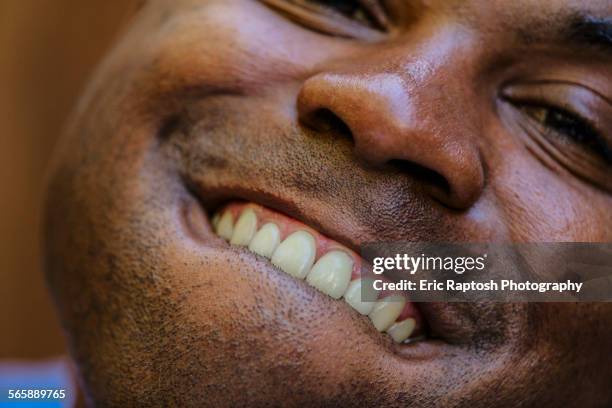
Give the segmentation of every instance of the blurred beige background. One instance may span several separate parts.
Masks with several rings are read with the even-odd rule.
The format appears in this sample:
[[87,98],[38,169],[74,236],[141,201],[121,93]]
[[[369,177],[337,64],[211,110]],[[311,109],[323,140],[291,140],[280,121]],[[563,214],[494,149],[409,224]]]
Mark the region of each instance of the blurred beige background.
[[112,42],[119,28],[123,26],[135,9],[137,0],[0,0],[0,248],[0,358],[39,358],[64,353],[63,339],[49,298],[47,294],[41,269],[39,232],[40,228],[40,207],[47,163],[64,121],[97,61]]

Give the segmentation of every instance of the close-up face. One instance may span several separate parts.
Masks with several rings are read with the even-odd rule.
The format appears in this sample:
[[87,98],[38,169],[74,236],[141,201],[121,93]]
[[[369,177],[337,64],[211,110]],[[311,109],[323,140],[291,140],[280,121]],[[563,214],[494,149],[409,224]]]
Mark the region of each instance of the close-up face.
[[409,298],[371,308],[355,300],[363,245],[380,242],[504,243],[563,242],[610,243],[612,239],[612,4],[607,0],[452,0],[152,0],[144,2],[97,70],[74,111],[56,155],[46,203],[46,273],[87,400],[100,406],[342,406],[487,407],[610,406],[612,402],[612,303],[414,303]]

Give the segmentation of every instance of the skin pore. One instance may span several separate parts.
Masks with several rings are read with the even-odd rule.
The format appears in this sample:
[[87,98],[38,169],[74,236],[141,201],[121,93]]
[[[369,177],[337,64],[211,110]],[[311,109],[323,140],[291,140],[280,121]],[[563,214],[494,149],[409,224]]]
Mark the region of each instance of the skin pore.
[[476,304],[422,304],[422,312],[439,339],[436,344],[395,345],[349,307],[276,270],[269,262],[219,240],[211,231],[209,215],[225,203],[238,200],[252,202],[291,217],[356,251],[365,243],[401,240],[436,242],[610,242],[612,238],[612,46],[610,1],[573,2],[569,0],[479,1],[152,0],[145,2],[94,76],[70,122],[54,163],[46,209],[46,245],[48,278],[88,400],[102,406],[269,406],[345,406],[484,407],[609,406],[612,402],[612,303]]

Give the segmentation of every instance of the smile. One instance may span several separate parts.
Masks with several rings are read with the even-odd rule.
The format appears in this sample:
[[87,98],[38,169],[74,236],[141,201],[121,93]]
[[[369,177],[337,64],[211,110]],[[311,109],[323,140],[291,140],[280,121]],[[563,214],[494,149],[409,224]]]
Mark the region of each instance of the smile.
[[[211,219],[215,234],[233,246],[246,248],[251,252],[266,259],[279,270],[305,282],[321,292],[337,300],[342,299],[358,313],[369,318],[376,330],[386,333],[397,343],[408,343],[423,337],[423,321],[415,305],[402,295],[387,293],[373,289],[371,284],[365,284],[366,275],[365,262],[358,254],[300,222],[284,215],[252,203],[232,203],[217,211]],[[376,301],[366,301],[362,299],[376,299]]]

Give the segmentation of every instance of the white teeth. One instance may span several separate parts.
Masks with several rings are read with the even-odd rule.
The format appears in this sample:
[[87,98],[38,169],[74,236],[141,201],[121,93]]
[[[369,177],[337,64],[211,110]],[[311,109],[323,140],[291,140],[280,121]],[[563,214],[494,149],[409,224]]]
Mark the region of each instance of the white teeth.
[[408,318],[400,322],[394,323],[388,330],[387,328],[387,333],[391,336],[394,341],[398,343],[402,343],[411,336],[414,331],[416,325],[416,321],[412,318]]
[[221,237],[227,240],[231,240],[233,233],[233,217],[231,212],[227,211],[222,215],[217,227],[217,234]]
[[385,331],[390,328],[399,316],[405,305],[406,301],[403,296],[395,295],[377,301],[372,311],[370,312],[369,317],[376,328],[379,332]]
[[211,224],[212,226],[214,231],[217,231],[219,223],[221,217],[219,213],[216,213],[211,220]]
[[249,250],[267,258],[271,258],[273,253],[280,243],[280,230],[274,223],[267,223],[255,234],[249,246]]
[[[378,291],[374,289],[371,280],[362,279],[358,279],[351,282],[344,296],[345,301],[362,315],[368,315],[374,307],[376,303],[375,301],[362,301],[362,298],[369,299],[376,299],[378,295]],[[366,296],[362,297],[362,289]]]
[[297,231],[292,234],[283,241],[274,252],[270,262],[285,272],[299,279],[304,279],[314,262],[316,252],[315,241],[314,237],[306,231]]
[[248,246],[249,250],[271,260],[272,264],[294,277],[305,280],[312,286],[336,300],[343,297],[348,304],[362,315],[368,315],[372,323],[379,332],[386,331],[396,343],[401,343],[409,339],[415,330],[416,322],[414,318],[408,318],[400,322],[396,322],[406,304],[406,299],[402,296],[396,295],[373,301],[365,301],[361,299],[377,299],[379,292],[373,287],[371,279],[358,279],[351,282],[351,278],[354,261],[350,255],[340,250],[333,250],[325,254],[314,264],[316,253],[316,243],[313,235],[305,231],[296,231],[280,242],[281,235],[279,227],[273,223],[267,223],[257,230],[257,215],[253,209],[247,208],[241,214],[235,225],[232,213],[228,210],[221,214],[217,213],[210,221],[217,235],[227,240],[233,245]]
[[330,251],[320,258],[308,274],[306,281],[315,288],[335,299],[341,298],[348,286],[350,281],[353,265],[353,259],[343,251]]
[[232,245],[243,246],[247,246],[251,241],[257,230],[257,217],[252,209],[245,209],[242,213],[237,222],[234,229],[230,242]]

